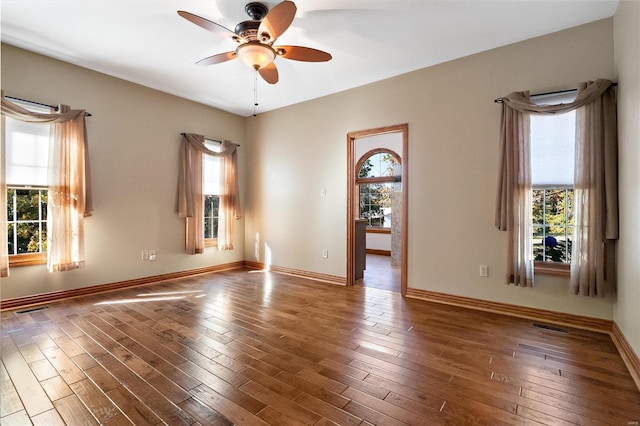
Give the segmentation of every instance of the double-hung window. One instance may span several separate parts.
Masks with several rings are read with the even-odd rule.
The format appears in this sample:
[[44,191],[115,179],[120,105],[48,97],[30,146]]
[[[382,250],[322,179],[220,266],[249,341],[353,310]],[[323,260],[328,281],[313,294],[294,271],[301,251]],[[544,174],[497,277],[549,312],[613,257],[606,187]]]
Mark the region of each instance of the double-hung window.
[[[536,269],[551,269],[568,270],[571,259],[572,236],[574,223],[573,212],[575,148],[576,115],[575,110],[567,113],[551,115],[530,115],[530,133],[532,200],[532,219],[533,253]],[[539,104],[571,103],[575,98],[575,92],[532,97],[532,101]]]
[[[204,154],[203,157],[203,217],[203,227],[205,247],[217,246],[219,221],[219,212],[221,188],[220,181],[220,164],[222,158]],[[221,146],[220,142],[209,140],[205,140],[205,145],[210,151],[220,152]]]
[[[10,266],[41,264],[46,263],[47,241],[47,218],[49,139],[50,125],[29,123],[5,117],[5,167],[7,190],[7,244]],[[26,103],[13,101],[24,108],[35,112],[50,113],[49,109]]]

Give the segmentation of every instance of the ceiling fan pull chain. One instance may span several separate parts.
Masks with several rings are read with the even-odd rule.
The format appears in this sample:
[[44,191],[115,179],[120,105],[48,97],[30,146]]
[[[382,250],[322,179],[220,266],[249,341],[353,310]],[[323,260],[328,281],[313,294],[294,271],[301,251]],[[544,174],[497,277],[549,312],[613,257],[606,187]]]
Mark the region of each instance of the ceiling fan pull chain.
[[257,77],[258,73],[257,69],[254,69],[254,111],[253,115],[255,118],[256,114],[256,110],[258,105],[257,92]]

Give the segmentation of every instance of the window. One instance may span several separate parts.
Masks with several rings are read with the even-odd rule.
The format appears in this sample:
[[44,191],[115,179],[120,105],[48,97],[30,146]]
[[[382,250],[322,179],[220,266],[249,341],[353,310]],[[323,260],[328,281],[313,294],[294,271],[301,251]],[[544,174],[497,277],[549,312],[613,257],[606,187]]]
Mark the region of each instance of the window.
[[377,228],[390,229],[392,213],[392,195],[394,191],[394,185],[400,180],[399,157],[391,151],[384,149],[377,149],[364,155],[357,165],[358,174],[356,181],[359,187],[359,217],[367,220],[367,226],[371,228]]
[[[205,154],[203,157],[203,203],[204,207],[203,212],[203,227],[204,231],[205,247],[216,246],[217,242],[219,218],[220,188],[220,158]],[[210,151],[220,152],[221,146],[220,142],[209,140],[205,140],[205,145]]]
[[[47,241],[47,183],[49,148],[48,150],[50,125],[29,123],[6,117],[5,130],[7,201],[7,243],[10,266],[41,264],[46,263]],[[50,109],[15,101],[21,106],[32,111],[50,113]]]
[[[533,256],[538,270],[550,265],[564,265],[562,269],[567,269],[571,261],[571,251],[573,228],[574,165],[575,161],[575,110],[564,114],[548,115],[530,115],[530,122],[532,201]],[[531,98],[537,104],[552,104],[572,102],[575,98],[575,92],[571,92]]]

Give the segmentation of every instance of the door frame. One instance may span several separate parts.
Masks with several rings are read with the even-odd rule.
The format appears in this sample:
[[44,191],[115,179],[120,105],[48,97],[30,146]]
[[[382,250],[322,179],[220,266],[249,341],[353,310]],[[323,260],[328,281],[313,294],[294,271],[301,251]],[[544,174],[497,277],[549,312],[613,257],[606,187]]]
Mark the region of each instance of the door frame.
[[355,219],[358,214],[358,204],[356,198],[357,190],[356,178],[357,171],[355,170],[358,159],[355,155],[356,140],[365,137],[391,133],[402,133],[402,158],[401,187],[402,191],[401,228],[401,294],[405,297],[407,290],[407,278],[408,238],[408,123],[351,132],[347,133],[347,254],[347,277],[346,284],[350,286],[355,284]]

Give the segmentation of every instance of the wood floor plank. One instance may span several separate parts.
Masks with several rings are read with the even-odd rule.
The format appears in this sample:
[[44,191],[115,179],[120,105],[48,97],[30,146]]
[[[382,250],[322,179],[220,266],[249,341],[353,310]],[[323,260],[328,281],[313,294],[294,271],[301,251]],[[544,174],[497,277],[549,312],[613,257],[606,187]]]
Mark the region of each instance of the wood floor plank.
[[[605,425],[632,424],[640,418],[640,394],[609,335],[570,327],[551,329],[534,326],[534,321],[404,298],[393,292],[374,288],[342,287],[285,275],[237,270],[172,280],[49,304],[45,309],[26,313],[2,312],[0,327],[0,396],[1,424],[34,424],[177,425],[362,425],[545,425],[570,424]],[[181,300],[155,300],[164,295],[180,295]]]
[[[204,385],[203,385],[193,390],[195,397],[202,401],[207,405],[223,415],[228,419],[235,424],[251,426],[265,426],[269,424],[252,413],[237,405],[230,400],[226,399],[223,395]],[[265,407],[264,404],[261,409]]]
[[24,410],[21,400],[4,366],[4,362],[0,362],[0,416],[4,417]]
[[192,397],[180,403],[180,408],[188,413],[202,425],[211,426],[232,426],[231,422],[220,414],[197,399]]
[[125,387],[118,387],[107,392],[106,394],[126,417],[135,425],[154,425],[162,423],[162,419],[155,414],[151,408],[146,405],[134,395],[129,392]]
[[317,414],[296,403],[291,399],[284,397],[261,385],[252,381],[241,386],[241,390],[254,398],[261,401],[267,406],[272,408],[288,417],[292,418],[306,424],[313,424],[322,418]]
[[91,414],[76,395],[73,394],[60,399],[54,402],[55,407],[62,418],[67,425],[95,425],[99,424],[98,422]]
[[5,426],[23,426],[31,424],[30,417],[24,410],[20,410],[11,414],[3,415],[5,416],[0,417],[0,423]]
[[89,379],[86,379],[81,381],[73,383],[70,386],[74,393],[83,403],[96,419],[102,424],[106,423],[112,418],[121,414],[117,408],[105,394]]
[[351,414],[333,405],[328,403],[321,399],[305,393],[303,393],[293,400],[298,404],[320,415],[341,425],[353,426],[361,424],[362,419]]
[[66,383],[62,377],[58,375],[49,379],[42,381],[41,384],[47,395],[52,402],[70,395],[73,394],[71,387]]
[[[34,426],[66,426],[65,422],[60,416],[56,409],[51,410],[47,411],[31,418],[31,420]],[[27,422],[22,424],[28,424]]]
[[3,363],[7,373],[29,416],[34,416],[45,411],[52,409],[53,405],[39,383],[19,351],[9,336],[0,338],[1,351]]

